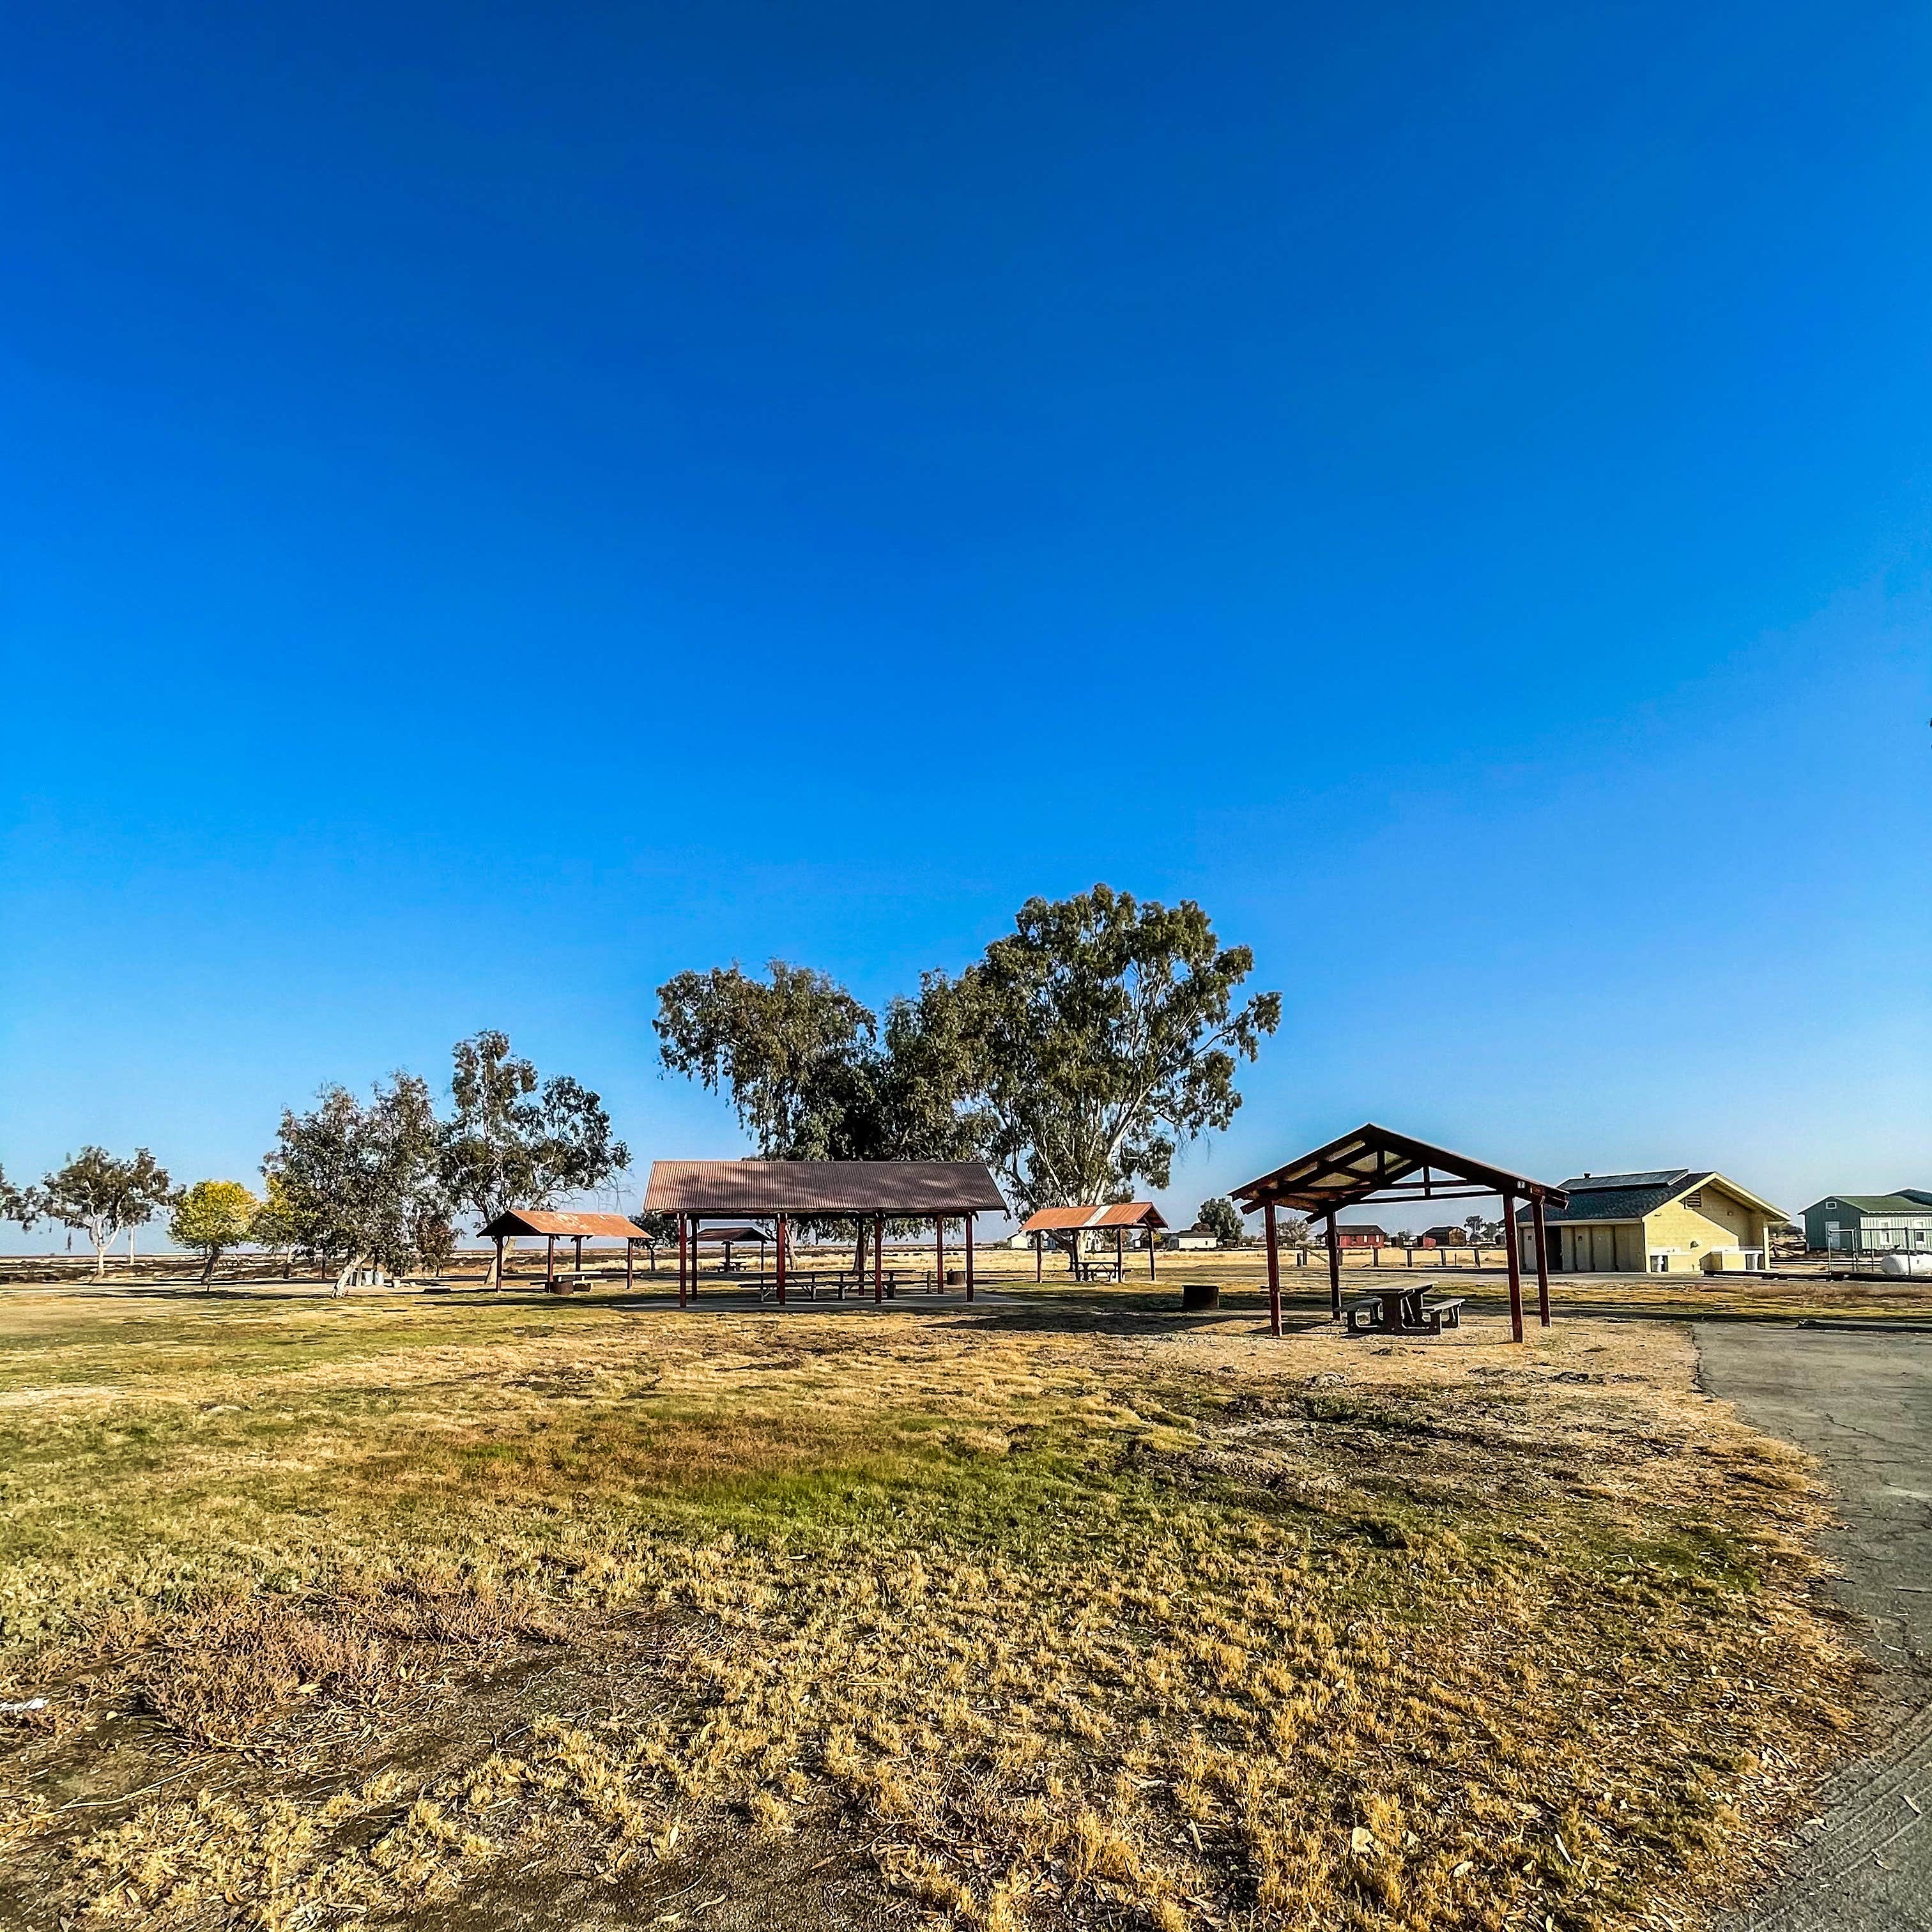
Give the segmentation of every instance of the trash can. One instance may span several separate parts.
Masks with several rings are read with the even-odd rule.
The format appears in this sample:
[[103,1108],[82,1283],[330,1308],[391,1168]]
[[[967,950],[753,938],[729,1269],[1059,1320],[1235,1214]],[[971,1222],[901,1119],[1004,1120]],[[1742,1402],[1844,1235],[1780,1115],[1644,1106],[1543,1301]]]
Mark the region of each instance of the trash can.
[[1199,1312],[1218,1309],[1220,1303],[1220,1287],[1217,1282],[1196,1282],[1184,1283],[1182,1291],[1182,1312]]

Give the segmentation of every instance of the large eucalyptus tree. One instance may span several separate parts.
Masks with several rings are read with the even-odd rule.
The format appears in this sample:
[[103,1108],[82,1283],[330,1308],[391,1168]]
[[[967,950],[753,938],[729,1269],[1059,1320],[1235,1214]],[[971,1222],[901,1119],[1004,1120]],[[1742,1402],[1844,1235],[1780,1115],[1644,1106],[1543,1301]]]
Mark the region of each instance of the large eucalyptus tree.
[[1099,886],[1065,901],[1029,900],[1007,934],[957,978],[929,972],[916,997],[893,1000],[884,1021],[826,974],[773,961],[764,981],[733,967],[681,974],[660,988],[656,1028],[664,1064],[726,1094],[763,1157],[774,1159],[947,1159],[977,1153],[997,1167],[1021,1208],[1121,1197],[1136,1186],[1166,1187],[1178,1148],[1228,1123],[1240,1103],[1234,1075],[1280,1023],[1279,994],[1235,997],[1253,969],[1249,948],[1221,946],[1204,912],[1191,901],[1172,908]]

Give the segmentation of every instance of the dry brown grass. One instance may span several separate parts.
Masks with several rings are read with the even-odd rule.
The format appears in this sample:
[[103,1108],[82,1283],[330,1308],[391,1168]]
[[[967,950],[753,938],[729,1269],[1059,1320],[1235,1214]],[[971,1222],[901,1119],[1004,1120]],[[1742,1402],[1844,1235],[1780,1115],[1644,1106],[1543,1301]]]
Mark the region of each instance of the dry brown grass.
[[[1517,1351],[1490,1324],[1429,1346],[1264,1337],[1245,1322],[1194,1328],[1030,1298],[1001,1310],[694,1313],[376,1300],[116,1310],[16,1302],[4,1390],[8,1529],[0,1588],[10,1682],[55,1702],[13,1753],[15,1854],[46,1888],[22,1922],[311,1926],[438,1910],[534,1871],[596,1876],[646,1923],[692,1858],[728,1889],[735,1834],[838,1834],[924,1913],[964,1926],[1695,1926],[1756,1865],[1851,1726],[1856,1660],[1814,1599],[1819,1501],[1804,1462],[1696,1394],[1682,1330],[1573,1322]],[[62,1810],[167,1775],[176,1781],[130,1805]]]

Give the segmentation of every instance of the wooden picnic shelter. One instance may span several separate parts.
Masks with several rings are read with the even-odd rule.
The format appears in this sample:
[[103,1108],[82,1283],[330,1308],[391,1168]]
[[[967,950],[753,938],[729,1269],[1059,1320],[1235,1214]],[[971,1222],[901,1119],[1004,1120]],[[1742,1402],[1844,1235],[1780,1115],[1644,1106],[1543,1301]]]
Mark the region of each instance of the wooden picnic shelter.
[[790,1224],[794,1219],[870,1222],[873,1231],[874,1302],[884,1299],[884,1244],[886,1220],[932,1221],[935,1229],[936,1286],[944,1286],[945,1222],[956,1218],[964,1224],[964,1298],[974,1298],[974,1218],[979,1212],[1007,1213],[1003,1198],[983,1162],[803,1162],[746,1160],[656,1161],[647,1180],[644,1209],[677,1216],[680,1232],[679,1306],[686,1306],[694,1281],[695,1245],[706,1219],[761,1220],[773,1223],[776,1300],[785,1305]]
[[1155,1279],[1155,1233],[1168,1226],[1150,1202],[1130,1202],[1099,1204],[1053,1207],[1036,1210],[1022,1225],[1022,1232],[1032,1236],[1036,1258],[1036,1281],[1041,1280],[1044,1244],[1052,1235],[1071,1236],[1076,1273],[1078,1273],[1078,1237],[1088,1230],[1113,1230],[1116,1279],[1124,1279],[1124,1240],[1130,1228],[1146,1229],[1150,1279]]
[[[1262,1211],[1264,1219],[1271,1334],[1282,1334],[1276,1212],[1282,1208],[1325,1220],[1333,1318],[1342,1318],[1341,1252],[1336,1217],[1342,1210],[1366,1203],[1402,1203],[1501,1196],[1505,1228],[1513,1234],[1518,1202],[1526,1199],[1531,1208],[1538,1281],[1539,1321],[1546,1328],[1551,1322],[1545,1208],[1566,1206],[1569,1197],[1563,1190],[1370,1124],[1230,1191],[1245,1212]],[[1513,1337],[1519,1343],[1525,1338],[1518,1244],[1512,1238],[1506,1243]]]
[[626,1286],[634,1282],[634,1243],[644,1238],[642,1232],[626,1216],[610,1213],[578,1213],[518,1208],[500,1214],[481,1231],[495,1244],[494,1280],[500,1286],[503,1280],[505,1244],[508,1238],[542,1237],[547,1241],[545,1286],[554,1292],[556,1285],[555,1246],[559,1238],[572,1239],[574,1244],[574,1274],[580,1282],[583,1274],[583,1245],[586,1239],[615,1239],[626,1240]]

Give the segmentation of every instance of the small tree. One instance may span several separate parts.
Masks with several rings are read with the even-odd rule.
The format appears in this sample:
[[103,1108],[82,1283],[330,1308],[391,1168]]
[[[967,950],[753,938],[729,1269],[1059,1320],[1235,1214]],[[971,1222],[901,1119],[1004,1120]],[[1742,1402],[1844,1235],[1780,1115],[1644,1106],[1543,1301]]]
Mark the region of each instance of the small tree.
[[88,1145],[59,1169],[44,1177],[40,1211],[64,1226],[86,1233],[97,1255],[97,1276],[104,1274],[106,1248],[122,1230],[144,1226],[172,1200],[170,1178],[146,1148],[138,1149],[130,1160],[118,1160],[98,1146]]
[[397,1274],[411,1267],[448,1210],[440,1166],[444,1140],[427,1084],[418,1077],[398,1072],[386,1090],[378,1083],[367,1106],[339,1084],[322,1088],[316,1108],[305,1115],[285,1110],[276,1146],[262,1162],[272,1190],[278,1182],[297,1240],[326,1266],[340,1258],[336,1292],[343,1292],[352,1270],[365,1263]]
[[1196,1225],[1215,1236],[1220,1246],[1239,1246],[1246,1232],[1242,1217],[1231,1201],[1222,1196],[1202,1202],[1197,1214]]
[[1463,1225],[1469,1232],[1472,1247],[1478,1246],[1484,1240],[1486,1224],[1485,1218],[1479,1214],[1473,1214],[1466,1217]]
[[203,1256],[202,1288],[209,1288],[218,1262],[224,1252],[243,1244],[251,1238],[260,1204],[254,1195],[243,1184],[230,1180],[203,1180],[185,1189],[175,1199],[169,1230],[171,1238],[179,1246]]
[[291,1274],[293,1252],[300,1244],[300,1232],[288,1202],[286,1190],[278,1174],[270,1174],[266,1180],[264,1198],[260,1202],[253,1221],[250,1238],[256,1244],[282,1258],[284,1280]]
[[678,1216],[671,1212],[639,1212],[628,1217],[638,1228],[646,1244],[650,1271],[656,1274],[657,1268],[657,1250],[659,1246],[676,1240]]

